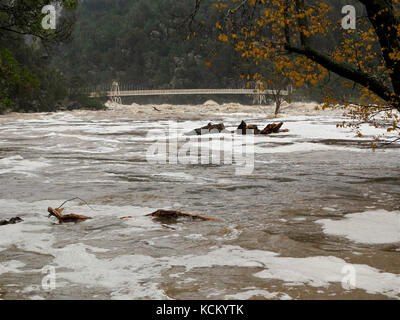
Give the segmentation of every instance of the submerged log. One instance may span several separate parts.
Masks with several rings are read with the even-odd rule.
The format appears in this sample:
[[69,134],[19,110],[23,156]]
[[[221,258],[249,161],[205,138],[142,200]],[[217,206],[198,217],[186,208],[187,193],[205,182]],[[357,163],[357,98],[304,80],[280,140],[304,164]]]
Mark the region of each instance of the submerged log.
[[0,222],[0,226],[2,226],[6,225],[19,223],[23,221],[24,220],[19,217],[14,217],[7,220],[1,220]]
[[225,129],[225,125],[222,123],[218,124],[214,124],[210,122],[210,123],[206,124],[208,125],[194,130],[197,135],[201,135],[201,134],[206,132],[209,133],[214,133],[229,132]]
[[48,209],[49,215],[48,217],[54,216],[55,217],[58,219],[59,223],[72,222],[78,222],[90,219],[92,219],[91,217],[87,217],[87,216],[73,214],[63,215],[62,213],[64,209],[65,208],[58,208],[54,209],[50,207]]
[[156,211],[145,216],[150,216],[160,218],[168,218],[177,219],[181,217],[188,217],[194,219],[206,220],[211,221],[222,221],[219,219],[210,217],[206,217],[206,216],[189,213],[179,211],[171,210],[164,210],[160,209]]

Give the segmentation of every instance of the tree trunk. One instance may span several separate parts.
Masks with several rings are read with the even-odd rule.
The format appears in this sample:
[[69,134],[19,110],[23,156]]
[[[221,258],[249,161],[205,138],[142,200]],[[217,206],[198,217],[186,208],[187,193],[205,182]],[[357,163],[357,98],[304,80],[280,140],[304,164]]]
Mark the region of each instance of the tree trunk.
[[276,108],[275,109],[275,116],[277,116],[280,112],[281,104],[282,100],[281,102],[281,97],[280,92],[278,92],[275,99]]

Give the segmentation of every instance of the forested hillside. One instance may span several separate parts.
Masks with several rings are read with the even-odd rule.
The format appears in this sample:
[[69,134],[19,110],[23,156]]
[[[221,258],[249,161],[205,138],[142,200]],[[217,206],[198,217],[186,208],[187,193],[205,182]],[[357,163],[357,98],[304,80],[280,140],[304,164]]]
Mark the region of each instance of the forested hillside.
[[[188,23],[187,19],[194,7],[194,2],[190,0],[182,1],[160,0],[155,1],[141,0],[85,0],[77,11],[77,21],[72,41],[58,50],[59,57],[55,63],[63,68],[69,77],[78,76],[83,80],[93,85],[108,83],[115,78],[121,81],[148,88],[196,88],[236,86],[240,80],[238,76],[242,72],[247,72],[249,67],[231,47],[214,41],[213,33],[201,38],[188,39]],[[203,14],[213,14],[210,1],[210,11]],[[214,25],[217,20],[217,16],[214,12],[214,21]]]
[[[87,0],[82,2],[77,12],[77,21],[72,41],[59,49],[56,64],[61,67],[69,78],[74,78],[77,83],[87,83],[91,85],[110,83],[112,79],[117,79],[121,82],[150,89],[155,88],[210,88],[243,87],[245,83],[240,76],[262,72],[268,78],[269,64],[257,65],[242,58],[240,53],[236,52],[231,44],[218,41],[218,30],[215,26],[222,16],[212,5],[216,1],[208,0],[204,1],[190,30],[190,15],[194,9],[195,1],[191,0],[178,1],[168,0]],[[319,85],[314,88],[297,90],[297,97],[311,100],[320,99],[322,95]],[[332,33],[327,39],[322,39],[320,45],[328,47],[340,40]],[[336,1],[334,5],[336,9],[331,13],[339,19],[341,15],[341,9],[346,1]],[[333,75],[329,80],[334,87],[341,88],[341,81]],[[190,31],[195,32],[195,37],[187,38]]]
[[[90,105],[99,106],[97,102],[89,101],[83,97],[71,96],[71,90],[98,85],[108,85],[114,79],[142,88],[230,88],[243,87],[247,81],[240,76],[263,72],[265,77],[269,78],[270,67],[267,62],[257,65],[241,57],[241,53],[234,50],[232,43],[218,41],[218,30],[215,25],[221,18],[220,12],[211,6],[215,1],[205,0],[192,24],[190,17],[195,5],[195,0],[82,0],[74,13],[74,28],[70,38],[62,43],[44,46],[38,41],[32,41],[23,36],[15,37],[10,42],[8,37],[2,37],[1,45],[9,50],[24,77],[32,80],[8,88],[13,110],[24,111],[34,111],[53,110],[59,108],[72,108]],[[319,100],[322,96],[321,88],[324,82],[312,87],[297,88],[295,99]],[[332,76],[327,79],[337,92],[344,90],[340,78]],[[337,39],[335,33],[321,40],[320,46],[334,46]],[[347,1],[335,1],[333,15],[340,17],[341,6]],[[4,61],[8,52],[2,51]],[[2,108],[7,109],[10,104],[3,104]]]

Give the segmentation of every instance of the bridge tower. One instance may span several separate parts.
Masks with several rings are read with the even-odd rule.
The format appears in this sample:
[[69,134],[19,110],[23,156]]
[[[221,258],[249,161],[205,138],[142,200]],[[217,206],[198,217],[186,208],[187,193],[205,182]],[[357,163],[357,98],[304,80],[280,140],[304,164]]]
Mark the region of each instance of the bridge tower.
[[263,84],[260,82],[259,81],[256,85],[255,89],[255,93],[253,97],[253,103],[258,103],[256,104],[262,105],[263,101],[265,104],[267,103],[266,96],[265,92],[262,91],[258,88],[263,87]]
[[122,102],[120,90],[118,81],[114,80],[112,83],[111,88],[111,92],[110,96],[111,102],[119,104],[122,104]]

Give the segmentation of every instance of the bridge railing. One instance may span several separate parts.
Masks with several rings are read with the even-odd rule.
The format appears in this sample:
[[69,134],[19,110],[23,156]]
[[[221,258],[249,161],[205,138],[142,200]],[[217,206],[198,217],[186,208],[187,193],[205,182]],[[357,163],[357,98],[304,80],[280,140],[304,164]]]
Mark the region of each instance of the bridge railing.
[[[165,90],[122,90],[114,91],[110,90],[98,91],[90,91],[89,94],[90,97],[104,97],[121,96],[119,97],[128,96],[148,96],[171,95],[266,95],[275,94],[276,91],[268,89],[262,91],[255,89],[169,89]],[[289,94],[288,90],[284,90],[279,93],[282,95],[287,95]]]

